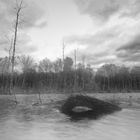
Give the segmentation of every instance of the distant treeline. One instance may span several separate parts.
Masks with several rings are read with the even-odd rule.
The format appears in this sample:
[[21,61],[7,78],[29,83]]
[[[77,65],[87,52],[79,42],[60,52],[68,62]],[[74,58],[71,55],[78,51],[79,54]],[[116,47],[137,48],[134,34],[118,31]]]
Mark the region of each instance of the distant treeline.
[[[50,90],[50,89],[62,92],[96,92],[133,92],[140,91],[140,68],[139,66],[130,68],[123,66],[117,66],[113,64],[106,64],[99,68],[95,71],[89,66],[91,65],[86,65],[86,66],[80,63],[78,63],[74,68],[73,65],[73,61],[70,57],[65,58],[64,62],[63,64],[61,59],[60,59],[52,63],[52,62],[47,59],[41,61],[38,65],[34,64],[29,59],[32,59],[24,56],[24,58],[22,58],[22,62],[20,66],[21,70],[20,72],[18,71],[14,73],[14,77],[13,84],[15,88],[27,90],[25,89],[35,89],[42,90],[40,89]],[[10,73],[3,68],[3,70],[0,74],[0,84],[1,94],[5,93],[4,92],[8,94],[8,92],[10,81]],[[27,62],[26,62],[25,57],[31,63]],[[20,61],[21,63],[21,58]]]

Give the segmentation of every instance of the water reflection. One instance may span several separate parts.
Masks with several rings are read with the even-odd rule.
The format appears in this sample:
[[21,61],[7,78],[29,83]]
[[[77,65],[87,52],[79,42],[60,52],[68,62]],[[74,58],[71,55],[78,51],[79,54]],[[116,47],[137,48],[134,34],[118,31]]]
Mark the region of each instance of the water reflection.
[[93,120],[85,119],[75,122],[70,120],[70,118],[61,113],[55,108],[51,106],[31,106],[30,102],[32,98],[28,99],[22,96],[18,99],[22,102],[17,107],[13,102],[6,98],[0,98],[0,139],[3,140],[47,140],[45,139],[52,140],[75,140],[79,139],[84,140],[121,140],[129,139],[138,140],[140,139],[140,109],[123,109],[122,111],[109,115],[103,117],[97,120]]

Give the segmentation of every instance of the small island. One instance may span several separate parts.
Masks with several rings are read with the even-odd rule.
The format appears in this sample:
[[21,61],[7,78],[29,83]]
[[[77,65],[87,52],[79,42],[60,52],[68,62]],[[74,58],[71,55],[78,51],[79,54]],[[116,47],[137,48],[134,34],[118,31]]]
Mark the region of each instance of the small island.
[[97,119],[97,118],[106,114],[113,113],[113,112],[121,110],[122,109],[118,106],[117,105],[106,102],[92,97],[83,95],[73,95],[69,97],[65,100],[65,101],[61,108],[61,112],[73,118],[73,119],[90,118]]

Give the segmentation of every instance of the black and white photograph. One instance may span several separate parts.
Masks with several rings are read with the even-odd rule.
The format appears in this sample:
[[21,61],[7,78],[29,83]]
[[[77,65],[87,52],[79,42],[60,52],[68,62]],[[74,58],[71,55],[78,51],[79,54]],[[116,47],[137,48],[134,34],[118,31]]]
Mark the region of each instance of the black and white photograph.
[[0,0],[0,140],[140,140],[140,0]]

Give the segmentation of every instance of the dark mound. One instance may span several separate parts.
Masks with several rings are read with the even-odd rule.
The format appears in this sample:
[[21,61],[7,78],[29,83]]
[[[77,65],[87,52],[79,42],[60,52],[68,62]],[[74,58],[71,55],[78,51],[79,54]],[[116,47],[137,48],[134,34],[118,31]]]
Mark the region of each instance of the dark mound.
[[[98,99],[87,96],[81,95],[74,95],[76,96],[71,96],[67,99],[65,101],[61,108],[61,112],[75,119],[77,118],[77,119],[88,117],[86,118],[91,118],[96,119],[101,116],[106,114],[113,113],[113,112],[121,110],[121,108],[115,105]],[[76,108],[79,108],[77,107],[82,108],[83,106],[83,110],[85,108],[87,109],[82,111],[80,110],[81,111],[76,111]]]

